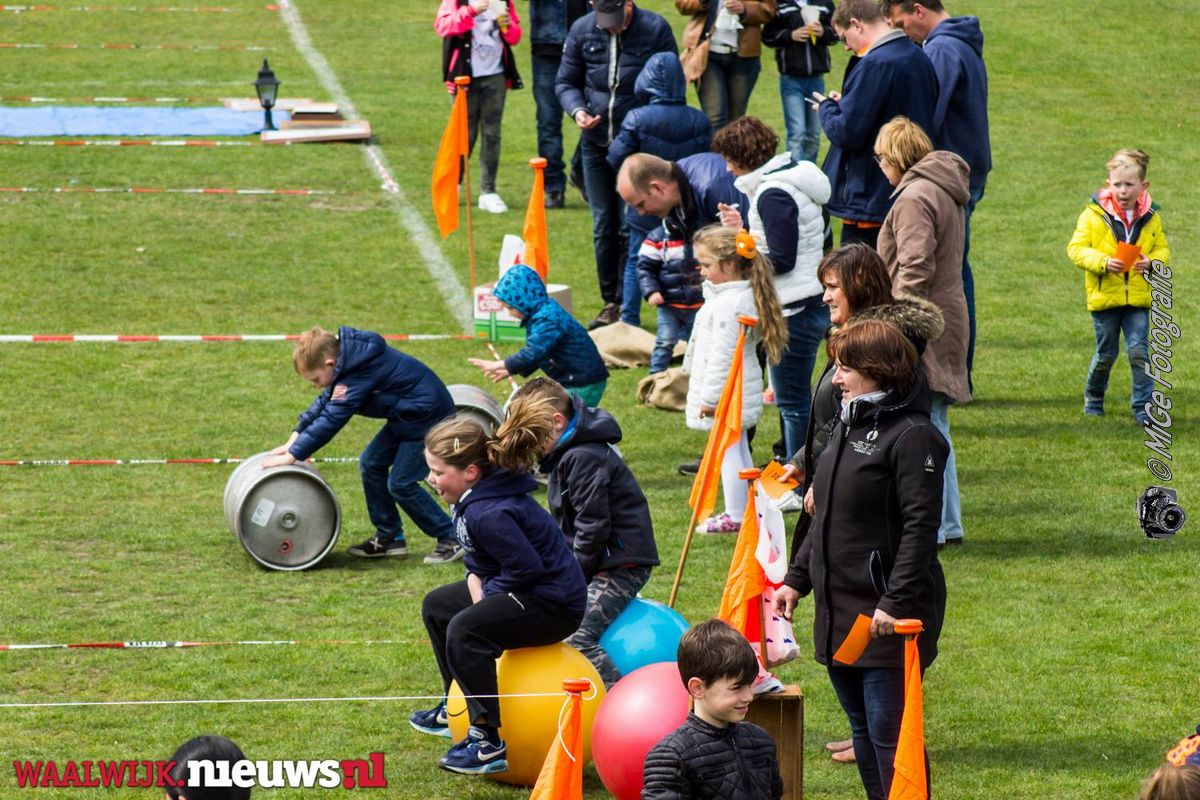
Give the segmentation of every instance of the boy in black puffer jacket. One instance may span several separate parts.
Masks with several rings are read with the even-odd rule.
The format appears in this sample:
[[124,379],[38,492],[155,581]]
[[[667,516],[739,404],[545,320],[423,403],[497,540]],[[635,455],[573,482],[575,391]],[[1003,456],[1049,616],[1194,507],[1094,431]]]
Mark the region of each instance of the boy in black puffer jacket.
[[758,661],[747,639],[724,622],[715,618],[690,628],[681,639],[677,653],[679,673],[695,703],[683,725],[658,743],[645,758],[642,800],[664,800],[687,797],[696,800],[779,800],[783,794],[783,784],[778,765],[775,743],[761,727],[743,721],[753,696],[751,685],[758,672]]
[[648,504],[645,495],[615,446],[623,436],[615,419],[605,410],[588,407],[580,396],[570,396],[565,388],[550,378],[535,378],[521,387],[512,400],[509,415],[527,415],[538,422],[529,424],[539,442],[540,467],[548,477],[547,498],[549,509],[566,536],[588,583],[587,606],[582,624],[567,641],[591,661],[608,688],[623,677],[598,640],[648,581],[652,569],[659,561]]

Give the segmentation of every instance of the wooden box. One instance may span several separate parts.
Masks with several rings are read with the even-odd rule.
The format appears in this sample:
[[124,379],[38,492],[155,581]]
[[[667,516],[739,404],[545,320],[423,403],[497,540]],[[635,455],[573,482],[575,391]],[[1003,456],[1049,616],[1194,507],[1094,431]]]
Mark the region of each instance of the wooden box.
[[803,800],[803,696],[799,686],[787,685],[782,692],[758,695],[750,705],[746,720],[764,728],[776,742],[778,759],[784,788],[783,800]]

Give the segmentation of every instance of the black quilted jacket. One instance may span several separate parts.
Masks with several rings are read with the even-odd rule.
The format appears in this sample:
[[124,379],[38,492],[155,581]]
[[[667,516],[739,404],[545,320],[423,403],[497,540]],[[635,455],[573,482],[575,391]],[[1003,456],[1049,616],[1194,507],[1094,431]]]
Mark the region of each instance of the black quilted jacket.
[[751,723],[734,723],[723,729],[713,726],[691,713],[682,726],[659,742],[648,754],[644,766],[643,800],[779,800],[784,792],[778,765],[775,743],[763,729]]

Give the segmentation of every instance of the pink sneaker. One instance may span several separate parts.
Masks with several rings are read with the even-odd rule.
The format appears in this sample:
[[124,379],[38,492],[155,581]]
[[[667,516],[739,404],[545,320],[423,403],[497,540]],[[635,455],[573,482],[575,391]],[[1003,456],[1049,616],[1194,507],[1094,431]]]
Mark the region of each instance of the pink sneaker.
[[695,532],[703,534],[720,534],[737,533],[740,529],[740,523],[732,518],[726,513],[721,513],[711,517],[697,525]]

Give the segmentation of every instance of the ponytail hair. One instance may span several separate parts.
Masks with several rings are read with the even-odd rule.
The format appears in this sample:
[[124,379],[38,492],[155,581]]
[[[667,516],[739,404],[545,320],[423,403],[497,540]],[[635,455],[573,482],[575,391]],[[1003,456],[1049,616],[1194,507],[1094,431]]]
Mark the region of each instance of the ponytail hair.
[[549,398],[527,397],[514,400],[504,421],[493,436],[489,436],[478,423],[463,417],[452,417],[436,425],[425,436],[425,447],[430,453],[456,469],[463,470],[474,464],[485,475],[495,468],[501,468],[516,472],[529,472],[539,457],[546,441],[552,437],[555,430],[555,405]]
[[1200,768],[1188,765],[1176,767],[1169,763],[1164,763],[1146,778],[1142,785],[1138,800],[1200,800]]
[[720,263],[733,262],[737,268],[750,282],[759,319],[757,331],[770,363],[778,363],[786,347],[788,332],[773,281],[774,271],[772,266],[758,250],[753,238],[746,231],[738,231],[718,225],[710,225],[697,232],[694,237],[694,244],[705,247]]

